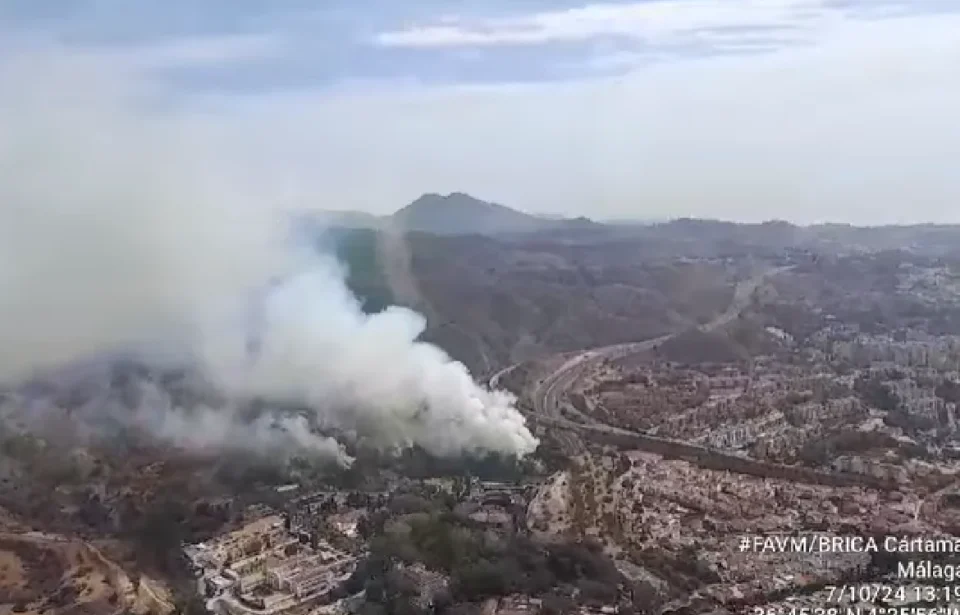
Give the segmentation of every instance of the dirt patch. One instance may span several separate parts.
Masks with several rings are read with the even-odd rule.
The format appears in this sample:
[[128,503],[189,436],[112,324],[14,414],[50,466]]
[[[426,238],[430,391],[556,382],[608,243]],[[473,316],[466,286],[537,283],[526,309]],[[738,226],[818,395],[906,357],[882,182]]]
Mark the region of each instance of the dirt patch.
[[[26,615],[63,615],[85,613],[111,613],[126,609],[146,613],[145,601],[125,573],[113,562],[107,559],[93,546],[83,541],[37,532],[0,534],[0,615],[19,613]],[[150,603],[162,604],[161,598],[153,598]],[[161,589],[152,587],[151,592],[155,595]]]
[[0,542],[0,553],[4,554],[6,560],[13,565],[9,577],[0,588],[0,603],[16,605],[22,612],[24,607],[58,593],[61,584],[60,580],[66,569],[65,563],[56,551],[30,540],[13,537],[1,537]]

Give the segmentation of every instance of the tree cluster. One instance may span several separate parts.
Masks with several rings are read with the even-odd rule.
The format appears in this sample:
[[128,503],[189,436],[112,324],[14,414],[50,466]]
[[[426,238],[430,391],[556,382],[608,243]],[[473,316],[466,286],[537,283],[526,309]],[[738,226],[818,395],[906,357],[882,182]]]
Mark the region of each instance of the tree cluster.
[[510,532],[495,533],[458,515],[440,502],[402,495],[394,498],[387,510],[371,513],[363,531],[371,535],[369,559],[359,568],[351,581],[353,590],[366,589],[368,599],[376,602],[386,615],[410,615],[411,604],[417,603],[405,580],[389,572],[399,567],[419,565],[441,574],[448,579],[448,595],[442,596],[443,610],[469,611],[465,604],[516,593],[549,598],[561,606],[567,602],[556,597],[562,596],[597,605],[615,603],[622,593],[622,577],[612,562],[596,544],[575,542],[541,544],[526,536]]
[[866,404],[876,408],[890,412],[898,409],[901,405],[900,399],[891,390],[878,376],[869,377],[862,376],[857,378],[854,384],[854,390]]

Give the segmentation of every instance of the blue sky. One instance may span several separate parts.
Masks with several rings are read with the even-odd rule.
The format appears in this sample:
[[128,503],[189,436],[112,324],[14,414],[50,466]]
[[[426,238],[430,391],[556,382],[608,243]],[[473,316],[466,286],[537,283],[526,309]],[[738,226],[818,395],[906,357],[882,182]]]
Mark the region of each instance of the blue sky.
[[[530,211],[606,217],[702,216],[746,220],[785,218],[800,221],[835,220],[872,223],[923,220],[960,221],[960,121],[960,3],[955,0],[659,0],[588,3],[565,0],[252,1],[6,0],[0,3],[0,89],[69,98],[74,108],[90,112],[107,130],[122,119],[129,136],[146,124],[200,136],[221,165],[246,178],[253,168],[265,198],[321,208],[391,211],[425,191],[463,191]],[[37,126],[45,125],[36,104],[0,106],[0,129],[24,124],[22,114],[32,114]],[[41,109],[68,122],[56,104]]]

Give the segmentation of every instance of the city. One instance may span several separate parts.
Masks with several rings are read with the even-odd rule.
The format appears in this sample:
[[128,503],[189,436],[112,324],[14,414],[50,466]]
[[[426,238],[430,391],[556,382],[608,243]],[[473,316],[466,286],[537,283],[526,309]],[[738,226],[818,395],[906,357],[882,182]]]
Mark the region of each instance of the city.
[[248,1],[0,0],[0,615],[927,615],[960,612],[960,406],[960,3],[955,0],[296,0]]

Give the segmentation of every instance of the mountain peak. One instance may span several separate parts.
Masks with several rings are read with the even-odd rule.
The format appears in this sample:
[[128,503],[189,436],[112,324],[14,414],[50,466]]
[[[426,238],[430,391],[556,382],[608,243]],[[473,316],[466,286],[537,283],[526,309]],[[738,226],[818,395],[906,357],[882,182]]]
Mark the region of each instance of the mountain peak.
[[485,201],[462,192],[452,192],[444,196],[436,193],[425,193],[390,217],[393,223],[397,226],[406,230],[422,231],[438,234],[490,234],[533,231],[543,226],[546,221],[505,206]]
[[431,206],[437,206],[442,205],[448,207],[468,207],[472,206],[481,207],[503,207],[507,209],[506,207],[487,202],[462,192],[452,192],[446,195],[436,193],[425,193],[412,202],[403,209]]
[[382,217],[358,211],[325,211],[310,217],[322,225],[350,228],[389,228],[405,231],[417,231],[441,235],[492,235],[535,232],[543,230],[581,230],[597,224],[583,216],[573,219],[557,216],[534,216],[503,205],[482,200],[463,192],[452,192],[445,195],[431,192],[423,194],[391,215]]

